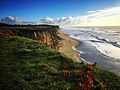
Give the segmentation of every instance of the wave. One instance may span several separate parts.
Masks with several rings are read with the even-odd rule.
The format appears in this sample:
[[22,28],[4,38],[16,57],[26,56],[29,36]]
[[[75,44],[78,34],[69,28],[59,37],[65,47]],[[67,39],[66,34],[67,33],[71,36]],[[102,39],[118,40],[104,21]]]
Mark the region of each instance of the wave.
[[[102,37],[98,36],[92,35],[94,37],[99,40],[101,41],[96,41],[96,42],[102,42],[100,43],[105,42],[111,44],[116,47],[120,48],[120,43],[118,42],[111,41]],[[96,40],[90,40],[91,42],[95,42],[95,41]]]
[[[72,49],[75,51],[79,52],[79,54],[85,54],[85,52],[77,50],[73,45]],[[89,64],[93,64],[91,63],[80,57],[80,61],[81,59],[84,63]],[[76,58],[77,60],[77,57]]]
[[93,46],[95,46],[97,50],[104,54],[105,55],[113,58],[117,60],[118,62],[120,59],[120,43],[119,42],[111,41],[108,39],[102,38],[104,37],[97,36],[92,34],[92,36],[96,38],[98,40],[89,40]]
[[[91,32],[89,28],[87,31],[86,27],[83,31],[83,29],[78,29],[80,30],[76,29],[77,30],[72,29],[63,31],[70,36],[72,38],[76,39],[80,41],[85,41],[89,42],[99,51],[103,54],[110,57],[114,58],[118,60],[120,59],[120,43],[113,39],[111,39],[111,36],[112,34],[112,37],[114,37],[116,38],[114,39],[118,39],[114,36],[116,36],[116,35],[113,35],[114,34],[110,31],[108,32],[107,30],[107,32],[103,30],[96,31],[96,28],[93,32],[93,29]],[[117,33],[119,32],[115,32],[113,33]],[[119,36],[119,34],[117,35],[117,36]],[[110,32],[111,34],[109,34]],[[82,53],[84,53],[83,51]]]
[[105,55],[113,58],[117,60],[117,61],[120,60],[120,48],[114,46],[108,43],[92,42],[90,42],[95,48],[96,46],[96,49]]

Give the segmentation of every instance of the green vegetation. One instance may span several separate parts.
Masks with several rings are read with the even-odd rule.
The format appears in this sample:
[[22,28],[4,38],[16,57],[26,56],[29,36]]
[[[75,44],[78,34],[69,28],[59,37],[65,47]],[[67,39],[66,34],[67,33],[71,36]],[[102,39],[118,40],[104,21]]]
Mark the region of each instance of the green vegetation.
[[58,30],[60,29],[59,26],[55,25],[43,25],[45,24],[39,25],[17,25],[13,24],[15,25],[8,24],[0,23],[0,38],[2,38],[12,36],[18,36],[30,38],[36,40],[37,40],[38,43],[46,45],[52,48],[57,50],[59,48],[59,44],[60,38],[58,35]]
[[1,38],[0,41],[0,90],[119,90],[120,86],[120,77],[114,74],[107,71],[101,69],[95,64],[92,65],[80,63],[73,62],[73,60],[54,50],[42,45],[39,45],[32,40],[24,37],[12,36],[14,37],[5,38]]

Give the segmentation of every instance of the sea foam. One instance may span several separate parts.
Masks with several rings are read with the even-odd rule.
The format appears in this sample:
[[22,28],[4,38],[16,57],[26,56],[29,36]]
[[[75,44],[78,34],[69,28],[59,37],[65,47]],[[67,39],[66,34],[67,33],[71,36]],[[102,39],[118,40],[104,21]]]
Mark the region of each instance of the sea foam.
[[[72,38],[79,40],[79,41],[84,40],[82,41],[87,41],[95,47],[96,47],[97,50],[105,55],[116,59],[117,60],[119,60],[120,58],[120,42],[115,41],[117,40],[114,41],[114,37],[116,40],[117,35],[116,37],[117,34],[119,37],[120,32],[116,31],[109,31],[108,29],[106,30],[102,30],[102,31],[97,28],[98,29],[94,28],[96,29],[86,28],[70,28],[63,31],[70,36]],[[112,41],[111,39],[112,37]]]

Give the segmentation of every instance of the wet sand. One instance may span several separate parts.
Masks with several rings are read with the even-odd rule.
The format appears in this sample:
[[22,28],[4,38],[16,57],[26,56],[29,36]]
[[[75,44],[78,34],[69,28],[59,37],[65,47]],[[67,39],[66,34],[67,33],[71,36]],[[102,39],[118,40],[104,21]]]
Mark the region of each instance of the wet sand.
[[63,53],[67,56],[73,59],[74,61],[79,62],[80,62],[80,53],[74,50],[73,51],[73,47],[74,47],[80,44],[80,41],[78,41],[69,37],[69,36],[61,32],[59,32],[59,35],[62,39],[60,43],[60,46],[59,51]]
[[[62,40],[60,44],[61,46],[59,50],[59,51],[63,53],[67,56],[73,59],[74,59],[74,61],[80,62],[83,60],[80,60],[80,56],[82,59],[86,59],[84,60],[91,63],[93,63],[97,62],[99,65],[101,67],[112,72],[117,73],[115,74],[120,75],[120,63],[115,60],[112,58],[105,55],[101,53],[93,46],[89,43],[87,42],[82,41],[78,41],[69,37],[69,36],[65,34],[60,32],[59,36],[63,39]],[[76,51],[72,48],[73,46],[79,51],[80,51],[84,52],[80,54],[80,53]]]

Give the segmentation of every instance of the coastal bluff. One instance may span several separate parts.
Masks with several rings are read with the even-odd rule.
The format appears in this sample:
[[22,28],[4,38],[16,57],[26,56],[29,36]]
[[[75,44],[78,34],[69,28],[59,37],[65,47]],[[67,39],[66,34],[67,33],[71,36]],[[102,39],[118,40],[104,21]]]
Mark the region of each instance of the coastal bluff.
[[[12,25],[8,26],[0,27],[0,37],[1,35],[0,42],[0,90],[119,90],[120,86],[120,77],[115,74],[101,68],[96,64],[87,64],[75,62],[73,61],[74,60],[61,53],[56,50],[58,46],[58,42],[60,39],[64,41],[62,42],[67,42],[67,44],[70,44],[71,40],[65,40],[69,37],[64,36],[64,38],[60,37],[62,36],[57,36],[58,31],[59,27],[58,26],[34,25]],[[50,47],[55,48],[53,49],[49,48],[48,45],[50,45]],[[67,51],[68,54],[71,51]],[[46,44],[47,45],[42,45],[42,44]]]
[[58,49],[59,36],[56,34],[58,34],[59,26],[53,25],[9,25],[5,24],[3,25],[4,24],[0,25],[0,38],[14,36],[20,36],[30,38],[34,40],[40,44],[43,44],[55,49]]

